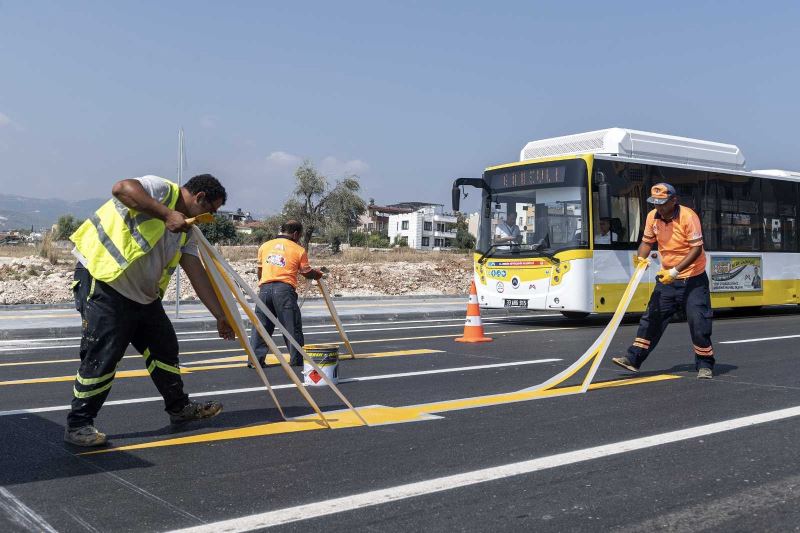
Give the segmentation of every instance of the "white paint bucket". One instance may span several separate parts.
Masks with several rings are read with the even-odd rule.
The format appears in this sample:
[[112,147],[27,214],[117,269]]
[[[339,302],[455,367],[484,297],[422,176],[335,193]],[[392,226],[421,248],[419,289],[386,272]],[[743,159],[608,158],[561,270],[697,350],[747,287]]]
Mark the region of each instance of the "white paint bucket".
[[[320,369],[334,384],[338,383],[338,345],[319,344],[304,346],[304,349],[308,355]],[[310,386],[325,386],[327,384],[319,374],[308,362],[304,360],[304,384]]]

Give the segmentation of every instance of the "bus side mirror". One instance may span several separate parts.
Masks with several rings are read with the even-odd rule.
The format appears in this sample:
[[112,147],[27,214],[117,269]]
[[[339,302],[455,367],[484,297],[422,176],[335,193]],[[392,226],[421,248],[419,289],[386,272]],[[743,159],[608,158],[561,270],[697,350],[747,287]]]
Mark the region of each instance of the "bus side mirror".
[[452,189],[452,207],[453,211],[458,212],[460,207],[460,190],[458,186],[454,185]]

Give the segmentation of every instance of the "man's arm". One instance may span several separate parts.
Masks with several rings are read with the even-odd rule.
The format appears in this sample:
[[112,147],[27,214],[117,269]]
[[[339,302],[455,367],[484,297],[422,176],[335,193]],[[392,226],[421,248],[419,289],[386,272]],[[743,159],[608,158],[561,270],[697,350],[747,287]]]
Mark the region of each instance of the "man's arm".
[[117,182],[112,188],[112,195],[126,206],[132,209],[148,214],[165,222],[166,226],[171,232],[188,231],[190,226],[186,224],[184,216],[180,213],[165,206],[149,195],[140,183],[134,179],[127,179]]
[[305,278],[315,280],[321,279],[324,275],[322,271],[320,270],[315,269],[311,268],[306,272],[300,272]]
[[221,304],[218,299],[200,259],[194,255],[188,254],[183,254],[180,261],[180,265],[186,273],[195,291],[200,299],[216,319],[218,332],[221,338],[230,340],[235,338],[234,331],[227,321]]
[[638,258],[648,258],[653,246],[649,243],[642,241],[638,249],[637,254]]
[[674,267],[678,272],[681,272],[694,262],[701,254],[703,250],[703,246],[693,246],[689,252],[679,264]]

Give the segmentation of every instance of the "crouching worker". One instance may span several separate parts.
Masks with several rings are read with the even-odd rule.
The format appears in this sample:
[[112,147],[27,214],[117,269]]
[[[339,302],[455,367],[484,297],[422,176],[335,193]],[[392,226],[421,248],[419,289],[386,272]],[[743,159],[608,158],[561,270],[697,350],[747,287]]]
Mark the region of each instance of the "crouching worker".
[[662,269],[657,274],[657,283],[649,301],[647,309],[641,319],[636,337],[626,356],[612,359],[615,364],[636,373],[641,365],[656,346],[676,311],[685,309],[694,350],[697,379],[712,379],[715,360],[711,339],[712,319],[708,278],[705,272],[706,258],[703,248],[702,230],[699,218],[695,212],[687,207],[679,205],[675,189],[670,184],[660,183],[653,186],[648,202],[656,206],[647,216],[644,234],[635,259],[636,263],[646,260],[656,241],[662,258]]
[[[266,242],[259,248],[257,256],[257,275],[259,279],[259,298],[293,336],[300,345],[304,344],[301,316],[297,301],[298,297],[296,290],[298,273],[309,279],[317,280],[323,278],[323,272],[310,267],[306,250],[298,244],[303,231],[302,224],[294,220],[290,220],[281,225],[280,232],[276,238]],[[267,346],[254,326],[251,333],[251,345],[262,367],[266,367]],[[302,354],[284,337],[286,345],[290,350],[290,366],[303,366]],[[275,326],[257,306],[256,315],[268,334],[272,335]],[[252,368],[252,362],[247,365]]]
[[76,307],[82,318],[81,362],[74,385],[73,395],[64,438],[67,443],[82,446],[99,446],[107,443],[106,435],[94,428],[94,420],[110,391],[118,365],[130,343],[143,355],[145,365],[156,387],[162,396],[171,422],[176,424],[216,416],[223,408],[218,401],[195,402],[190,400],[184,390],[179,368],[177,338],[171,322],[164,311],[161,300],[174,270],[180,263],[199,297],[216,318],[219,337],[233,339],[234,335],[198,256],[197,243],[186,234],[190,228],[185,219],[207,212],[215,213],[226,201],[226,191],[212,175],[199,175],[189,180],[183,187],[157,176],[147,176],[119,181],[112,188],[113,198],[102,206],[71,235],[78,263],[75,270],[73,288]]

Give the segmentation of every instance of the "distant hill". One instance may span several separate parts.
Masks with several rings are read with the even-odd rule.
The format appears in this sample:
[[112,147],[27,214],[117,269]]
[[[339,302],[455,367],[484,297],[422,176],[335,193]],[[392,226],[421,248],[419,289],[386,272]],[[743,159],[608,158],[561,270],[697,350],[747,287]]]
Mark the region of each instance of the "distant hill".
[[55,224],[60,216],[70,214],[79,219],[86,219],[106,200],[100,198],[83,200],[75,202],[70,202],[59,199],[47,199],[31,198],[19,196],[0,194],[0,231],[6,231],[16,229],[30,229],[32,225],[35,230],[48,229]]

